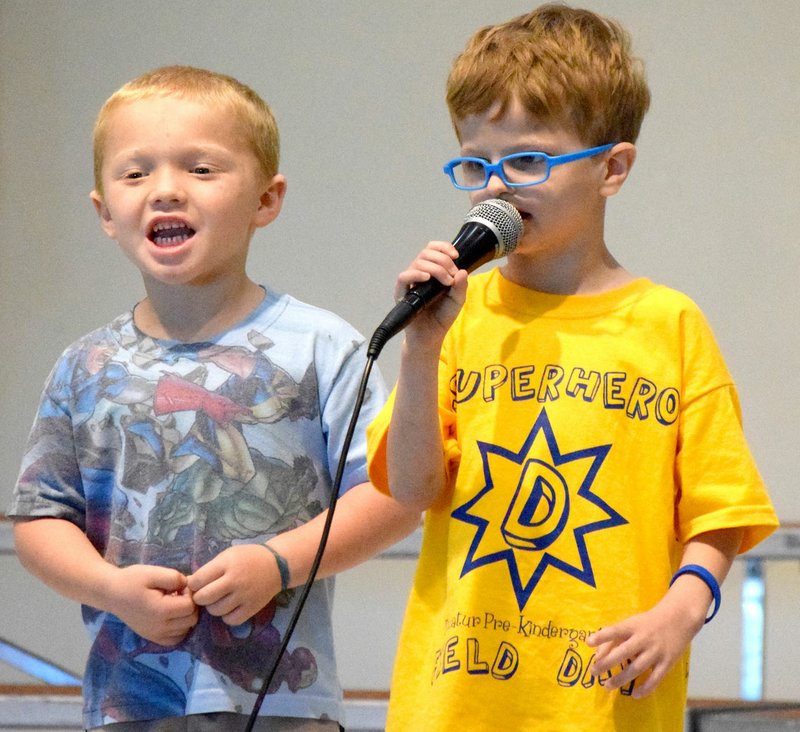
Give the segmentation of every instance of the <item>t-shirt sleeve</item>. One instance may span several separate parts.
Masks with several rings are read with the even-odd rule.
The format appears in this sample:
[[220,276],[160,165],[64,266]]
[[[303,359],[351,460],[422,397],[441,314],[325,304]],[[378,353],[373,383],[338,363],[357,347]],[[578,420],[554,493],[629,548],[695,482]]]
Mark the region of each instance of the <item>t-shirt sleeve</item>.
[[779,524],[763,481],[753,459],[742,429],[740,409],[735,389],[731,386],[719,388],[686,407],[681,432],[681,441],[677,461],[681,491],[678,500],[678,522],[680,539],[684,542],[702,533],[721,528],[743,527],[745,531],[740,551],[745,552],[767,537]]
[[367,455],[369,479],[374,486],[384,494],[390,495],[387,471],[387,458],[386,454],[388,433],[394,403],[395,391],[393,390],[383,408],[367,428]]
[[713,335],[702,314],[690,311],[685,317],[685,359],[684,370],[686,386],[676,462],[678,488],[676,520],[679,538],[683,543],[704,532],[725,528],[745,528],[741,551],[745,552],[767,537],[778,525],[777,517],[746,440],[737,392],[725,366]]
[[[330,392],[325,396],[322,414],[323,425],[327,435],[328,459],[332,477],[336,474],[339,459],[344,450],[346,436],[356,404],[356,398],[363,375],[366,361],[366,344],[362,343],[344,361],[335,378]],[[340,493],[368,480],[366,430],[368,425],[378,414],[386,399],[386,387],[379,370],[373,368],[370,373],[344,467]]]
[[23,455],[19,476],[7,514],[9,518],[60,518],[68,520],[85,529],[85,501],[80,469],[78,464],[70,406],[71,370],[68,357],[63,355],[50,374],[42,394],[38,410]]
[[[439,363],[439,380],[438,385],[439,393],[438,412],[443,445],[443,457],[447,484],[451,485],[454,476],[458,469],[461,453],[458,440],[456,416],[452,402],[453,397],[450,391],[450,370],[447,362],[445,349]],[[367,430],[369,477],[374,486],[387,495],[391,494],[388,478],[387,453],[387,443],[396,392],[396,387],[392,391],[386,404]]]

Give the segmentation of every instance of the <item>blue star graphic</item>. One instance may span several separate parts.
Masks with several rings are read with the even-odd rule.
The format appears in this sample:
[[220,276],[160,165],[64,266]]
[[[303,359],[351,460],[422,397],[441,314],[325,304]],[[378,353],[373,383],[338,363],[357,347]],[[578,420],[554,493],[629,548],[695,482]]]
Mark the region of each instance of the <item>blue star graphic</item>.
[[[522,611],[548,566],[553,567],[593,587],[595,579],[585,540],[586,534],[626,524],[627,520],[592,491],[592,485],[611,445],[602,445],[562,454],[545,409],[542,410],[518,453],[486,442],[477,442],[482,458],[485,484],[475,496],[452,512],[452,518],[477,527],[461,572],[462,577],[480,567],[496,562],[506,562],[519,607]],[[505,466],[512,467],[517,485],[503,520],[482,514],[481,502],[495,487],[492,463],[497,474]],[[574,511],[571,485],[580,485],[573,495],[586,501],[601,512],[601,517],[584,523],[573,519],[571,533],[567,530]],[[521,572],[517,552],[529,562],[535,551],[539,560],[526,580]],[[533,444],[541,445],[542,438],[549,454],[544,460],[542,447],[532,456]],[[571,553],[577,556],[573,562],[563,555]],[[507,480],[502,484],[505,491],[508,484]],[[496,548],[498,540],[503,548]]]

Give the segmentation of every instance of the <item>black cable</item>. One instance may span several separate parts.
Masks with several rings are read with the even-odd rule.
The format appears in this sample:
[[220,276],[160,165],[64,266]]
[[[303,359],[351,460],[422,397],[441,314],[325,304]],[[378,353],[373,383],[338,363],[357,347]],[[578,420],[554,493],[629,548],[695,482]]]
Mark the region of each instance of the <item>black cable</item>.
[[307,579],[302,589],[293,614],[288,625],[284,638],[269,672],[265,679],[255,703],[244,732],[252,732],[260,710],[271,683],[287,647],[318,571],[327,543],[350,445],[361,409],[369,378],[375,358],[369,355],[357,394],[353,412],[343,445],[331,491],[329,506],[316,555]]

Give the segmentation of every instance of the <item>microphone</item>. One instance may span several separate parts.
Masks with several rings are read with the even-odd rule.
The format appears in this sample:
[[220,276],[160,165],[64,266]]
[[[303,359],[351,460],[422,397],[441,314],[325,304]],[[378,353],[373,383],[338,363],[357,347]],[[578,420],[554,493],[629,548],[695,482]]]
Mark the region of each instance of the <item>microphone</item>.
[[[522,233],[523,225],[519,212],[509,203],[500,199],[491,199],[476,205],[469,211],[459,232],[452,242],[459,253],[455,263],[459,269],[473,270],[489,261],[506,255],[515,248]],[[433,278],[411,288],[389,313],[374,333],[368,347],[367,356],[376,359],[389,339],[408,325],[420,310],[450,289]]]

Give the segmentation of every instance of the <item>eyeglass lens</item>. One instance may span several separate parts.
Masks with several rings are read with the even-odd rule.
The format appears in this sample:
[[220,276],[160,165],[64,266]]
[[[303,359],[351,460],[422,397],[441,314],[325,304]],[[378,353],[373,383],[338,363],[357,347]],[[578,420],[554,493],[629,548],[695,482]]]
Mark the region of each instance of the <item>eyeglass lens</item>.
[[[507,182],[514,184],[530,184],[547,178],[547,158],[539,153],[514,155],[501,160],[503,174]],[[487,183],[488,175],[487,164],[482,161],[463,160],[452,169],[457,184],[467,187],[482,187]]]

